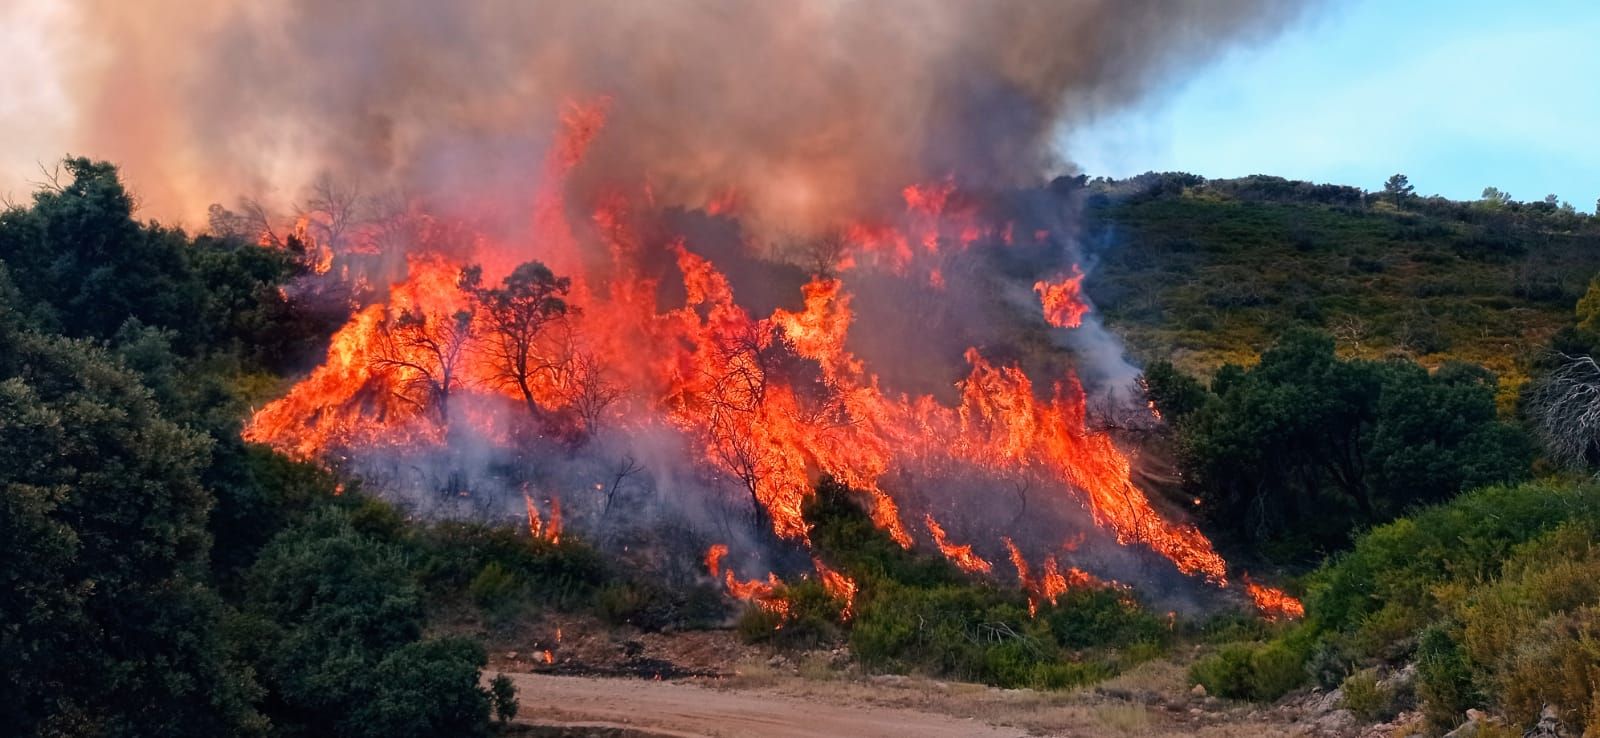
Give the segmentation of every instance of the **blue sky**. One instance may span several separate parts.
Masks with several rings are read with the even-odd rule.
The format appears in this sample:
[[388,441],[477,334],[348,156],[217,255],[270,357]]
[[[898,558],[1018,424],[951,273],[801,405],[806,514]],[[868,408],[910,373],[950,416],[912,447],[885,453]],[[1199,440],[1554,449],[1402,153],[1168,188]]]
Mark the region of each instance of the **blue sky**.
[[1475,200],[1486,186],[1495,186],[1524,201],[1554,193],[1591,213],[1600,197],[1600,0],[1388,0],[1332,0],[1265,44],[1236,48],[1142,104],[1098,120],[1064,139],[1068,155],[1091,175],[1125,176],[1151,170],[1183,170],[1211,177],[1270,174],[1378,189],[1391,173],[1406,172],[1419,193]]

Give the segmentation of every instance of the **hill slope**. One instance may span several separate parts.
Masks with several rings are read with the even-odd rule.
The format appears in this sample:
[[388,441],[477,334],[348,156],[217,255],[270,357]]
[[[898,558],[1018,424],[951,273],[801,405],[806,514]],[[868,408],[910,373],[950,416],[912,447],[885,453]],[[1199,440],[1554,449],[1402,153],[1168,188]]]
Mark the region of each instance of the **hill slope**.
[[1085,241],[1094,261],[1088,289],[1097,309],[1140,359],[1167,359],[1191,372],[1208,372],[1227,362],[1247,364],[1282,331],[1295,326],[1316,327],[1336,335],[1343,353],[1371,358],[1397,352],[1432,366],[1453,358],[1483,365],[1501,375],[1503,396],[1511,396],[1525,379],[1528,361],[1570,317],[1573,305],[1600,264],[1600,219],[1546,203],[1474,202],[1368,194],[1354,188],[1293,182],[1271,177],[1208,181],[1186,174],[1153,174],[1120,181],[1098,180],[1088,183]]

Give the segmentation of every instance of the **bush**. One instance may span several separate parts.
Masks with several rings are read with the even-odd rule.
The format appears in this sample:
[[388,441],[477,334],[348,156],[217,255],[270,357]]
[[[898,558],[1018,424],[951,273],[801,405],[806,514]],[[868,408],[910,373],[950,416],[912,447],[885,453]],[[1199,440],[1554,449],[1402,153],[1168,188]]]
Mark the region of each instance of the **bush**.
[[515,717],[519,708],[519,701],[517,697],[517,691],[511,679],[503,673],[498,675],[490,682],[489,692],[495,718],[502,723],[507,722]]
[[[1330,562],[1308,578],[1307,606],[1325,630],[1354,630],[1368,624],[1389,629],[1392,619],[1403,618],[1417,628],[1442,616],[1437,587],[1449,580],[1484,581],[1494,578],[1513,548],[1573,517],[1600,517],[1600,487],[1589,485],[1571,487],[1548,483],[1533,483],[1520,486],[1487,488],[1464,495],[1449,504],[1430,508],[1375,529],[1360,538],[1352,550]],[[1380,606],[1395,614],[1371,619]]]
[[1445,625],[1435,624],[1423,630],[1419,638],[1417,656],[1418,673],[1417,694],[1421,701],[1423,714],[1429,726],[1442,732],[1454,727],[1467,708],[1483,703],[1483,697],[1474,686],[1470,666]]
[[1214,653],[1197,661],[1190,669],[1189,680],[1205,687],[1208,693],[1225,698],[1258,701],[1275,700],[1305,683],[1308,676],[1305,666],[1307,654],[1296,638],[1286,638],[1260,645],[1234,644],[1224,646]]
[[1203,686],[1208,694],[1231,699],[1249,699],[1252,692],[1252,674],[1250,662],[1255,649],[1247,645],[1234,644],[1223,647],[1216,652],[1197,661],[1192,665],[1189,674],[1190,681]]
[[1305,668],[1306,654],[1288,642],[1279,641],[1268,644],[1253,653],[1250,663],[1252,673],[1250,698],[1259,701],[1273,701],[1307,682],[1308,674]]
[[1379,684],[1375,670],[1369,669],[1352,674],[1344,680],[1340,686],[1342,694],[1341,706],[1351,711],[1358,717],[1365,721],[1374,721],[1390,717],[1394,714],[1393,708],[1394,696],[1385,688]]
[[1589,728],[1600,728],[1600,714],[1595,711],[1600,690],[1600,607],[1585,607],[1571,613],[1557,613],[1538,622],[1502,656],[1490,680],[1496,700],[1514,726],[1530,727],[1537,721],[1544,705],[1554,705],[1560,709],[1563,722],[1573,734],[1590,734]]
[[509,526],[491,526],[473,523],[445,522],[425,528],[411,544],[421,551],[420,576],[430,594],[464,593],[492,562],[513,576],[525,587],[526,593],[544,603],[563,608],[574,608],[591,603],[594,591],[613,579],[597,551],[569,537],[558,544],[529,537],[519,529]]
[[1042,609],[1039,616],[1047,620],[1052,634],[1061,646],[1074,649],[1093,648],[1119,648],[1142,644],[1165,644],[1171,636],[1164,621],[1145,610],[1123,592],[1107,589],[1079,589],[1064,594],[1055,606]]
[[516,576],[505,569],[499,562],[491,561],[473,579],[468,588],[469,596],[478,607],[486,612],[496,615],[504,614],[515,603],[522,591],[522,587]]

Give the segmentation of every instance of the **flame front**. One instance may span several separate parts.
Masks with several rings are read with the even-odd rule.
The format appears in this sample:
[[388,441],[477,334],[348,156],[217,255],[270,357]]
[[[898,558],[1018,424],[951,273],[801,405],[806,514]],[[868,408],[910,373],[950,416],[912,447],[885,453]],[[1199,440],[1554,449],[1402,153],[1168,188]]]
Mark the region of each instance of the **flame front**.
[[[895,480],[948,468],[977,469],[998,479],[1043,480],[1053,499],[1077,503],[1121,544],[1146,546],[1184,572],[1226,587],[1226,564],[1198,529],[1164,518],[1132,480],[1132,463],[1109,434],[1090,428],[1085,392],[1071,372],[1055,377],[1043,394],[1018,364],[990,362],[976,346],[964,352],[968,370],[951,404],[929,395],[892,395],[846,345],[855,316],[844,276],[873,268],[901,274],[925,270],[924,283],[944,285],[952,258],[982,240],[1009,244],[1014,224],[987,225],[976,208],[960,201],[953,179],[905,189],[906,211],[893,223],[856,223],[840,228],[799,296],[802,308],[755,315],[736,302],[731,280],[684,237],[667,239],[665,247],[681,283],[681,303],[659,306],[663,278],[643,276],[651,239],[637,229],[634,203],[649,203],[648,189],[631,198],[619,187],[596,199],[587,223],[569,221],[563,179],[578,165],[603,123],[605,104],[568,110],[565,134],[548,156],[543,189],[530,210],[538,244],[507,243],[420,215],[414,225],[426,233],[383,300],[363,307],[333,336],[325,361],[281,398],[255,412],[243,435],[301,458],[334,460],[382,449],[447,448],[459,427],[506,448],[531,435],[580,443],[602,426],[670,431],[685,440],[708,475],[744,495],[776,536],[803,543],[810,535],[801,507],[824,474],[867,494],[872,520],[904,548],[915,544],[903,521]],[[498,285],[521,262],[535,258],[571,280],[562,290],[565,308],[517,356],[539,370],[508,378],[490,302],[471,284]],[[1088,308],[1081,298],[1082,271],[1060,280],[1035,284],[1048,323],[1065,328],[1080,325]],[[1015,545],[1004,539],[1024,585],[1041,600],[1052,601],[1069,587],[1101,585],[1093,576],[1046,558],[1039,579],[1031,578]],[[953,545],[930,513],[923,515],[934,546],[965,571],[988,574],[993,568],[973,544],[997,548],[1006,530],[989,531],[986,540]],[[708,552],[707,568],[737,596],[776,610],[776,579],[742,581],[722,565],[727,549],[719,546]],[[523,490],[531,534],[556,541],[560,534],[560,495],[550,495],[548,522]],[[818,563],[818,575],[834,595],[852,602],[855,583]],[[738,211],[737,192],[721,191],[706,211]],[[604,245],[602,264],[578,247],[588,237]],[[1298,603],[1286,597],[1275,611],[1293,617]]]

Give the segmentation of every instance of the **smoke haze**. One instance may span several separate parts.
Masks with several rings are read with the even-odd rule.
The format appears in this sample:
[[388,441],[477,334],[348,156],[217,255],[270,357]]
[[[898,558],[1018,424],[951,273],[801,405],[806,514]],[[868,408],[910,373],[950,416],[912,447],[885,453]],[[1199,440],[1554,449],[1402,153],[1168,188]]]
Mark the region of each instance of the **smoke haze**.
[[806,231],[893,203],[904,184],[955,175],[965,187],[1028,185],[1064,168],[1053,145],[1061,128],[1124,104],[1233,43],[1273,30],[1295,15],[1301,3],[1252,0],[1177,3],[1160,0],[946,2],[891,0],[772,3],[707,0],[626,1],[402,0],[219,2],[81,0],[61,8],[26,3],[8,12],[17,28],[38,29],[19,87],[23,92],[0,115],[7,128],[39,131],[31,120],[70,120],[61,141],[36,133],[8,143],[7,161],[51,161],[68,150],[121,163],[150,216],[198,224],[207,204],[241,195],[287,203],[319,172],[372,188],[459,193],[519,186],[536,169],[554,119],[568,101],[605,97],[611,101],[604,137],[578,177],[594,185],[620,173],[647,178],[665,203],[699,205],[726,191],[738,191],[750,216],[771,227]]

